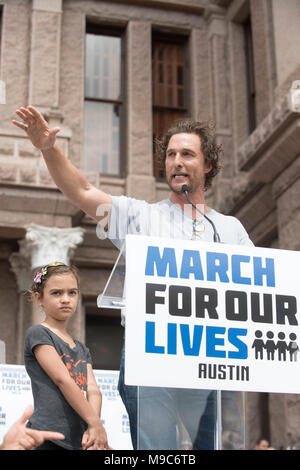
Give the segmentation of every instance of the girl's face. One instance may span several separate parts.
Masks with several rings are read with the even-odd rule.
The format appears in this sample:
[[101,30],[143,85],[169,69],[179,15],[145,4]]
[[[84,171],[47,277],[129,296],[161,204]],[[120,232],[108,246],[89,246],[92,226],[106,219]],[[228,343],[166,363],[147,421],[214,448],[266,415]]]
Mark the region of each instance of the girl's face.
[[61,274],[53,274],[46,282],[44,288],[42,298],[38,292],[35,296],[39,304],[41,304],[44,309],[46,316],[58,321],[67,321],[73,314],[77,307],[79,295],[78,283],[75,277],[72,273],[65,273]]

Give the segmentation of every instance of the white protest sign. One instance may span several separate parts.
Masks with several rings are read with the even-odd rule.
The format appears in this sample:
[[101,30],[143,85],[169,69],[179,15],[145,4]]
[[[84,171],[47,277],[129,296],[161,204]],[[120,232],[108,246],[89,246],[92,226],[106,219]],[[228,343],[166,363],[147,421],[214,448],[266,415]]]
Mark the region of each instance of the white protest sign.
[[[109,443],[112,448],[116,450],[132,450],[128,416],[117,390],[119,371],[94,370],[95,379],[102,394],[102,407],[101,418],[107,433]],[[33,404],[33,400],[31,388],[31,381],[23,365],[0,365],[0,444],[5,434],[13,423],[19,419],[28,405]]]
[[118,385],[119,371],[94,370],[94,373],[97,384],[102,394],[102,406],[101,419],[106,430],[110,447],[116,450],[131,450],[132,446],[130,433],[129,420],[127,413],[118,391]]
[[300,297],[299,280],[300,252],[210,243],[129,235],[126,240],[126,359],[125,382],[130,385],[245,391],[293,393],[300,393],[300,357],[298,353],[300,345],[299,315]]
[[1,443],[4,435],[12,424],[20,418],[28,405],[33,405],[33,399],[31,389],[31,384],[30,379],[26,372],[24,365],[16,365],[0,364],[0,443]]

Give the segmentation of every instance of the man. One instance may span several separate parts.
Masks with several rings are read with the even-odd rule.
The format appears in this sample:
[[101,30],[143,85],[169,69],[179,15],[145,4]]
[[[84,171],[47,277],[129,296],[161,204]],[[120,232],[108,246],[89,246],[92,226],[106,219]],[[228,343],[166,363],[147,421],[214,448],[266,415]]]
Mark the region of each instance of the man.
[[[221,243],[252,245],[244,228],[236,218],[223,215],[208,207],[205,201],[205,191],[210,185],[214,176],[218,173],[221,148],[216,143],[210,128],[200,123],[187,120],[176,125],[168,131],[158,145],[166,175],[166,180],[171,190],[169,199],[153,204],[131,198],[111,196],[91,185],[86,179],[65,157],[54,141],[60,128],[50,129],[47,123],[34,107],[30,106],[15,111],[22,121],[13,120],[14,124],[26,131],[33,145],[41,150],[50,173],[58,188],[76,205],[98,222],[97,232],[99,236],[108,237],[120,249],[128,233],[208,241],[213,241],[216,229]],[[129,416],[133,446],[146,449],[176,449],[178,419],[180,419],[190,436],[194,448],[199,449],[213,448],[214,443],[215,403],[215,392],[196,390],[158,389],[151,387],[138,388],[124,385],[124,350],[121,359],[119,390]],[[137,429],[137,413],[139,417],[139,424]],[[186,201],[187,194],[191,204]],[[183,185],[187,190],[183,194]]]
[[255,446],[254,445],[254,450],[268,450],[270,447],[269,441],[267,439],[261,438],[257,440]]

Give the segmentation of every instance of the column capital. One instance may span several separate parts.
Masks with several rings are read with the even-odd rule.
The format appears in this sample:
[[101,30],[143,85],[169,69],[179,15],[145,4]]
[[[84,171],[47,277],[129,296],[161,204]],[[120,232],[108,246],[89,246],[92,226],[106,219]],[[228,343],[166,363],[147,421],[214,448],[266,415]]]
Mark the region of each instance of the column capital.
[[26,226],[27,231],[25,238],[26,248],[31,257],[31,268],[35,269],[39,267],[55,261],[59,261],[64,263],[69,264],[75,250],[78,245],[82,243],[85,231],[82,227],[68,228],[47,227],[31,224]]
[[214,36],[218,36],[227,37],[226,9],[214,4],[210,4],[205,8],[204,17],[207,24],[208,30],[208,37],[211,38]]

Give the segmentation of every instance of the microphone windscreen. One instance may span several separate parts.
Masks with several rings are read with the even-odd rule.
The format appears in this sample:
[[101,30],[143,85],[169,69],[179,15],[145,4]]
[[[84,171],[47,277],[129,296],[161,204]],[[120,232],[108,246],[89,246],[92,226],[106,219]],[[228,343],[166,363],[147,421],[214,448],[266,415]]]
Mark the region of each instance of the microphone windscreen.
[[189,192],[189,189],[187,185],[185,184],[183,185],[182,186],[182,191],[183,193],[188,192]]

